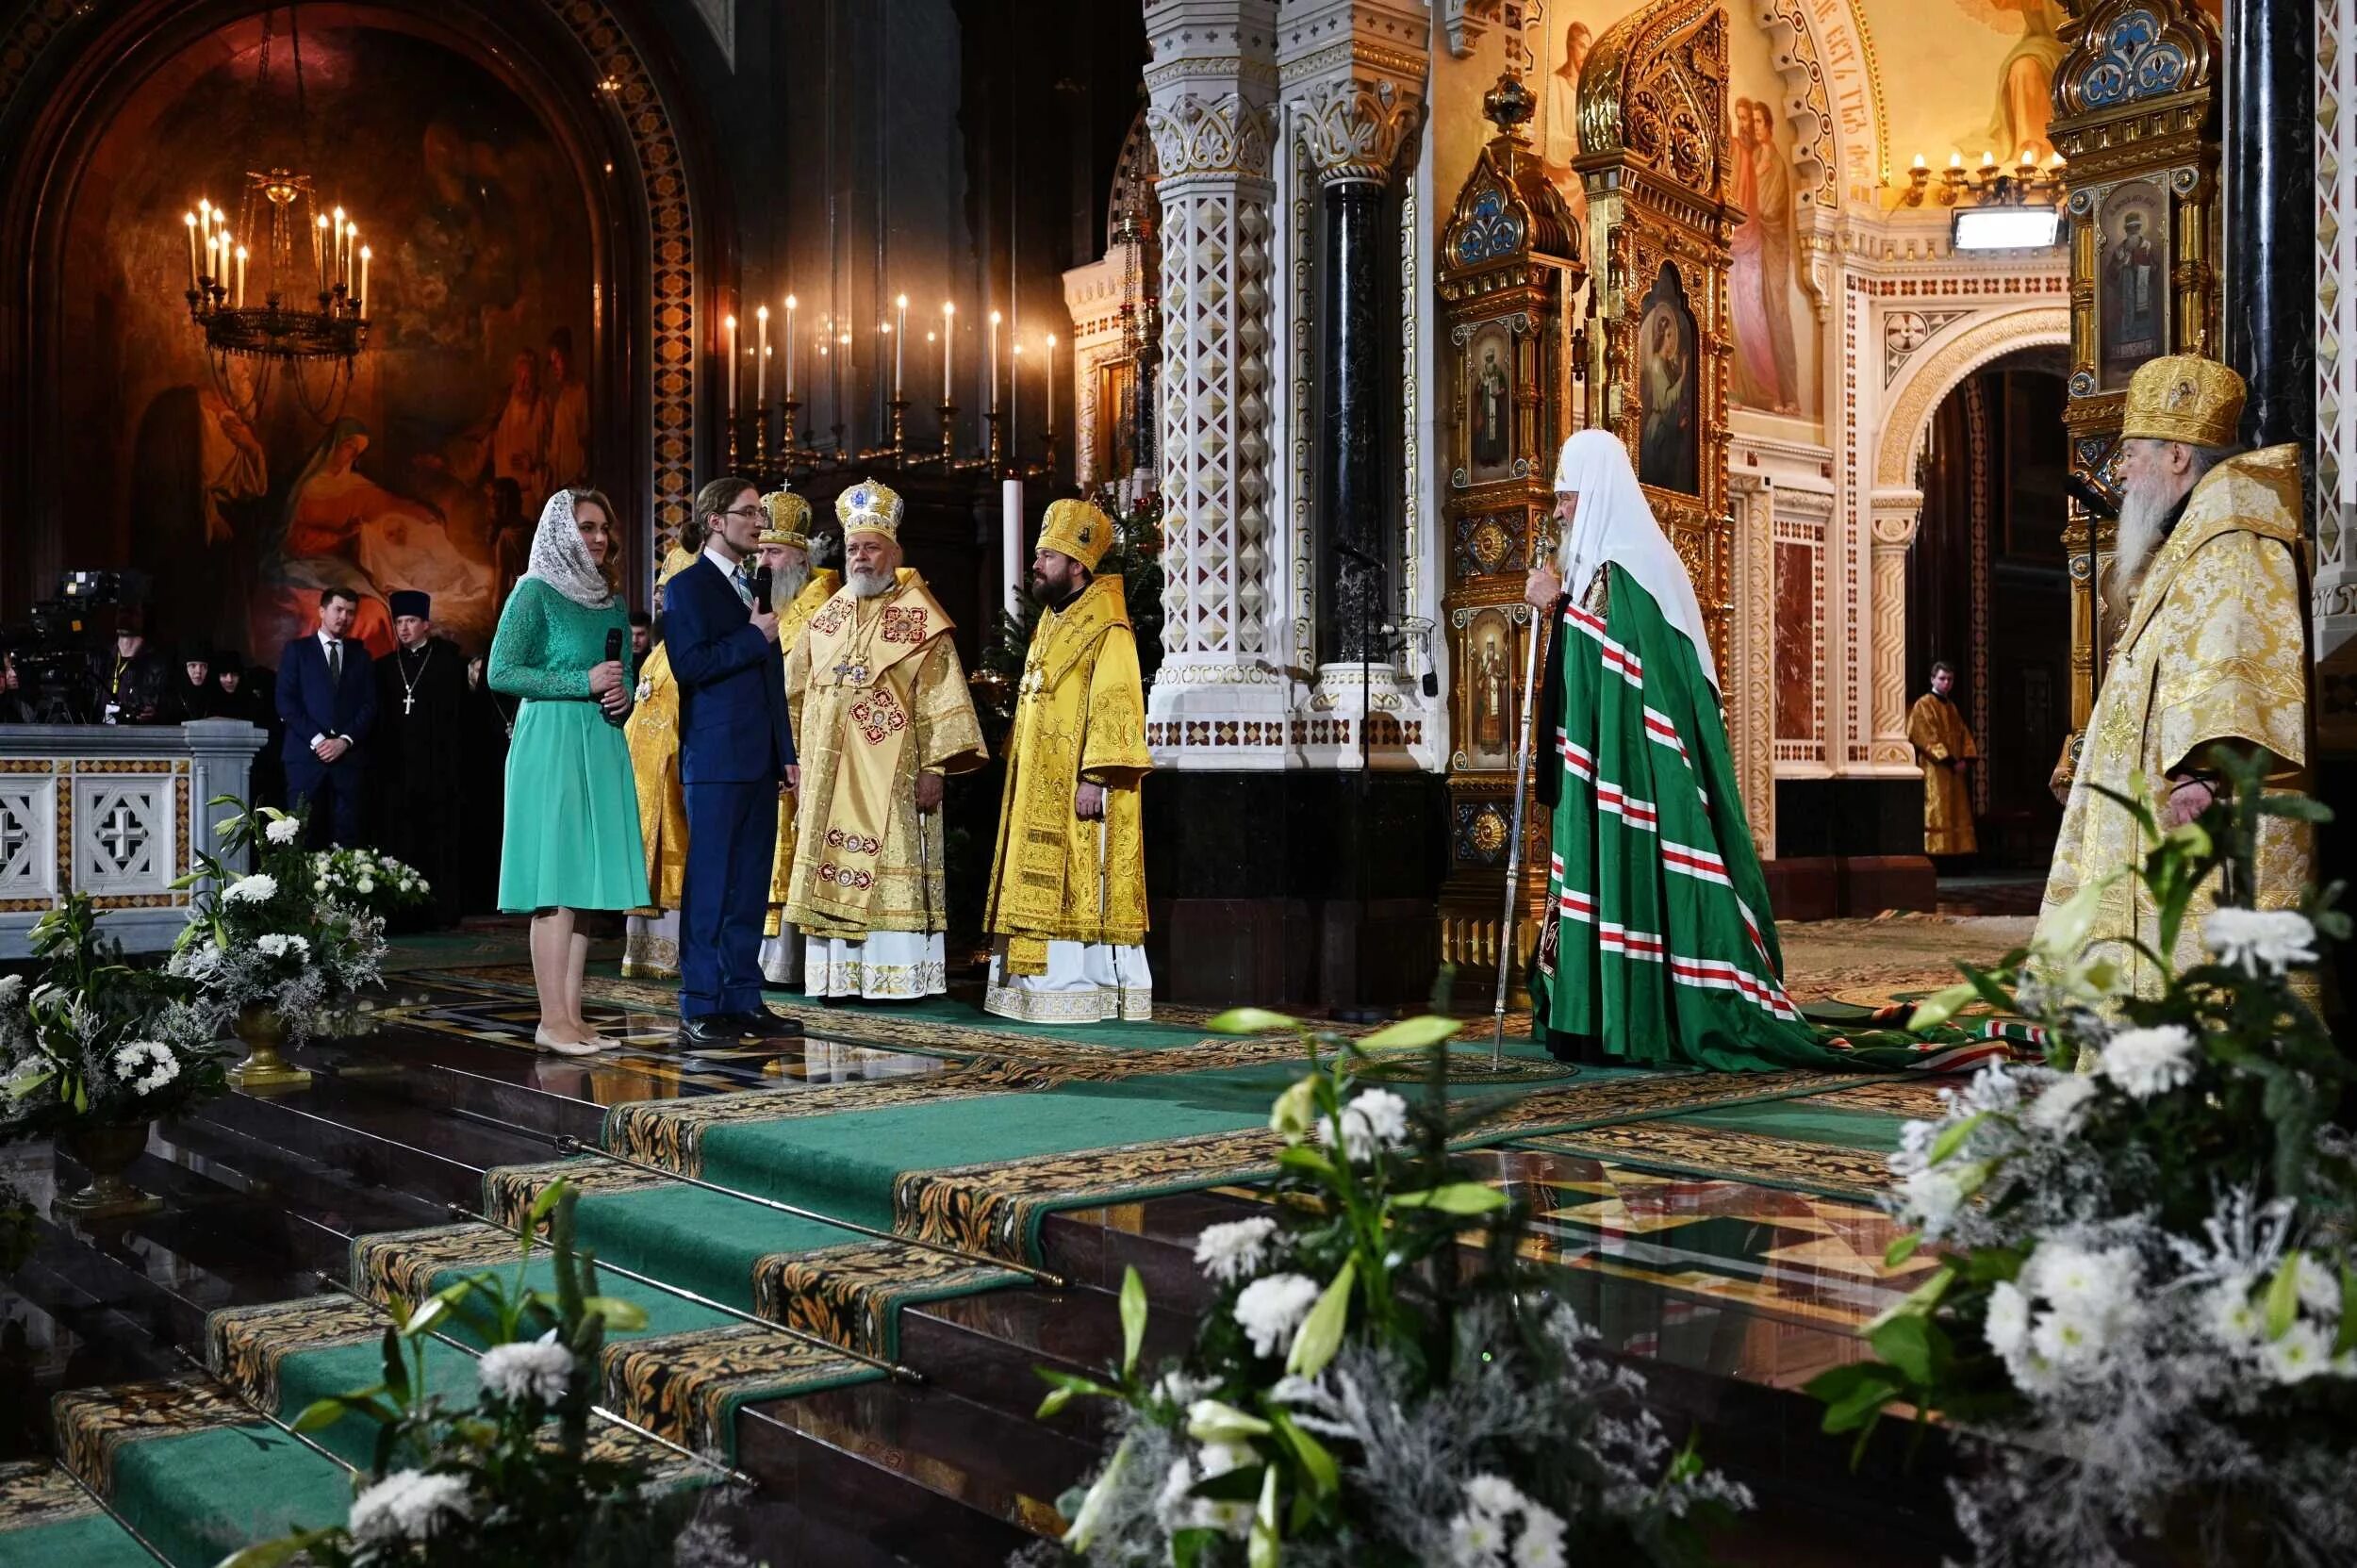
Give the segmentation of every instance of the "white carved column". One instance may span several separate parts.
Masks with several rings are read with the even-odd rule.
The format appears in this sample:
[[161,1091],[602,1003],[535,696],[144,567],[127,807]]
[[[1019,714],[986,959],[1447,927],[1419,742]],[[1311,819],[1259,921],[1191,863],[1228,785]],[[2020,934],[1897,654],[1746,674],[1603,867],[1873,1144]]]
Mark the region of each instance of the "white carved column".
[[1164,509],[1164,660],[1149,699],[1148,737],[1159,766],[1230,768],[1284,767],[1287,670],[1271,656],[1270,465],[1271,234],[1276,190],[1271,174],[1271,108],[1276,93],[1274,0],[1148,0],[1147,124],[1158,155],[1162,219],[1162,499]]
[[1764,859],[1775,854],[1774,755],[1774,624],[1773,486],[1755,469],[1732,468],[1728,478],[1733,528],[1731,661],[1722,677],[1726,688],[1721,693],[1728,720],[1731,750],[1754,846]]
[[2316,721],[2322,751],[2338,757],[2357,753],[2357,0],[2317,0],[2316,19],[2316,563],[2311,605],[2316,666]]
[[1869,696],[1871,700],[1870,769],[1914,768],[1913,750],[1906,737],[1906,560],[1921,514],[1923,496],[1920,490],[1876,487],[1871,497]]

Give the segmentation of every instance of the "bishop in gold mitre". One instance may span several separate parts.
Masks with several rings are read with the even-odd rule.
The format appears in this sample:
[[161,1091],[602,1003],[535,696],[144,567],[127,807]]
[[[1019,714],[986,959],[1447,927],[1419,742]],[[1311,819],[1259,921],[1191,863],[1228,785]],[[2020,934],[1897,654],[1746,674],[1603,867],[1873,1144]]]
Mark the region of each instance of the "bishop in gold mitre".
[[674,980],[680,977],[679,923],[687,840],[678,728],[679,689],[660,637],[663,590],[670,577],[698,560],[693,550],[674,547],[662,564],[653,588],[657,640],[641,667],[634,709],[623,726],[635,780],[651,906],[632,912],[627,921],[622,973],[627,978]]
[[815,612],[786,659],[785,678],[802,765],[796,846],[783,918],[804,933],[804,992],[809,997],[907,999],[946,993],[944,839],[939,815],[945,776],[984,767],[987,755],[948,618],[916,571],[900,566],[901,499],[871,478],[845,489],[835,501],[846,546],[846,583]]
[[1139,784],[1150,767],[1139,661],[1121,576],[1095,574],[1113,533],[1106,514],[1085,502],[1062,499],[1050,504],[1031,568],[1030,591],[1044,608],[1030,637],[1008,745],[1007,776],[984,925],[995,944],[984,1005],[993,1014],[1043,1025],[1151,1018],[1151,980],[1142,941],[1147,928]]
[[[842,586],[842,577],[835,569],[811,568],[810,505],[805,499],[785,489],[762,496],[768,521],[757,538],[757,563],[771,573],[771,602],[779,618],[780,657],[789,659],[811,617]],[[782,798],[771,871],[771,884],[760,966],[765,979],[774,985],[790,986],[797,979],[802,939],[784,916],[796,844],[794,796]]]
[[[2163,801],[2163,825],[2173,827],[2200,814],[2220,787],[2209,756],[2217,745],[2271,752],[2270,789],[2306,790],[2311,739],[2307,569],[2302,552],[2300,453],[2295,444],[2234,453],[2245,385],[2227,366],[2184,354],[2149,360],[2134,371],[2125,407],[2118,468],[2124,483],[2108,587],[2126,617],[2082,743],[2040,916],[2043,929],[2080,889],[2119,867],[2140,864],[2147,850],[2132,816],[2097,788],[2130,793],[2139,773]],[[2157,995],[2164,977],[2129,947],[2133,939],[2158,949],[2157,912],[2142,883],[2122,877],[2102,896],[2088,941],[2117,961],[2138,995]],[[2313,871],[2314,838],[2306,823],[2267,816],[2257,845],[2256,903],[2263,908],[2296,906]],[[2172,959],[2181,969],[2199,960],[2200,917],[2214,905],[2215,886],[2200,889]]]
[[1924,853],[1933,856],[1964,856],[1977,852],[1977,838],[1965,765],[1979,758],[1975,740],[1952,697],[1955,668],[1943,660],[1933,664],[1929,691],[1916,701],[1908,715],[1907,732],[1924,780]]

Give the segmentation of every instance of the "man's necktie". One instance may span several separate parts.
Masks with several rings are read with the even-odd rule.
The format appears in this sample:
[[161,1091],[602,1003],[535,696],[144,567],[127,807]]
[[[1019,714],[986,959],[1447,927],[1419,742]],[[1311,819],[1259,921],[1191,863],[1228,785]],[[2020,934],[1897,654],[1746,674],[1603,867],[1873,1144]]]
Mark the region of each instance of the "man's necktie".
[[340,640],[330,640],[327,649],[327,661],[332,682],[339,684],[342,666],[342,654]]
[[733,574],[733,580],[736,590],[741,599],[750,603],[753,594],[753,578],[750,559],[738,563]]

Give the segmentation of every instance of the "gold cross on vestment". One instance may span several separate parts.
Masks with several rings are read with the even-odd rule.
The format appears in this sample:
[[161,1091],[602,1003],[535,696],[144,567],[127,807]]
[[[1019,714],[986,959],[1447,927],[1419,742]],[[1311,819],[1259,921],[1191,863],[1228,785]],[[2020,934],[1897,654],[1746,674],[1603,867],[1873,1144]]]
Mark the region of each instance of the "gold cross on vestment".
[[853,685],[865,685],[870,672],[863,662],[846,662],[833,667],[832,671],[840,680],[847,678]]

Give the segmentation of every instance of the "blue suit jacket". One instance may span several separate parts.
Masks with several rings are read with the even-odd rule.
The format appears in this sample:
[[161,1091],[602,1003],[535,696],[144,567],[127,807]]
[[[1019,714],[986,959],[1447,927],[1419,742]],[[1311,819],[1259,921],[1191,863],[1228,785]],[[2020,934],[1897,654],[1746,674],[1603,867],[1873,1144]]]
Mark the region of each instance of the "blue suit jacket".
[[750,625],[750,612],[729,579],[707,555],[671,578],[665,586],[665,644],[679,690],[682,784],[750,783],[778,784],[796,758],[783,684],[783,660],[778,648]]
[[315,635],[289,641],[282,654],[276,681],[277,710],[287,727],[281,753],[288,762],[312,761],[310,746],[313,735],[334,734],[350,737],[355,753],[364,750],[377,712],[376,685],[370,653],[356,638],[345,637],[340,682],[331,682],[325,653]]

